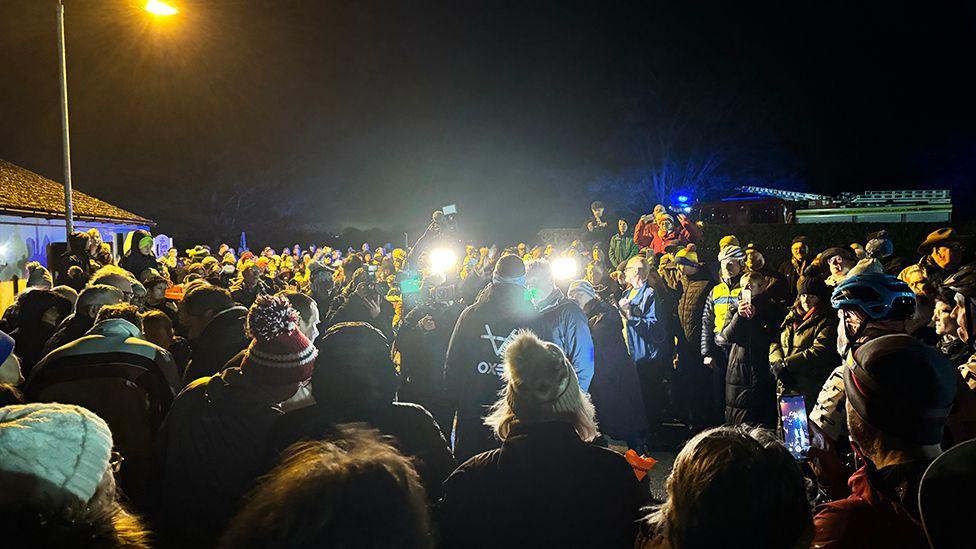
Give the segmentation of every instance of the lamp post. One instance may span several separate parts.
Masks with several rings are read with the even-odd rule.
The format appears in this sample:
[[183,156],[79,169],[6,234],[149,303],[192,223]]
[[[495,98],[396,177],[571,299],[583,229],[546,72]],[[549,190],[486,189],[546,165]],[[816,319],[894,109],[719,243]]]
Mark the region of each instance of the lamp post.
[[[64,24],[64,7],[63,0],[57,0],[56,7],[59,68],[60,97],[63,150],[64,185],[65,205],[66,237],[70,237],[73,231],[73,209],[71,171],[71,161],[67,85],[66,56]],[[167,16],[177,14],[178,10],[158,0],[149,0],[144,9],[158,16]]]

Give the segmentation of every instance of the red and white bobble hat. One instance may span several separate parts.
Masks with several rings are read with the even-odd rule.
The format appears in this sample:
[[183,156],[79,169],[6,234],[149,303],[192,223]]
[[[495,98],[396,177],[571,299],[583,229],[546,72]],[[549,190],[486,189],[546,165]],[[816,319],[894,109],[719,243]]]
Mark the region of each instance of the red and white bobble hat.
[[263,295],[258,297],[249,310],[247,318],[247,331],[252,340],[247,350],[241,366],[242,370],[250,377],[261,383],[273,386],[289,385],[306,381],[311,377],[318,350],[298,328],[299,315],[291,306],[287,298],[267,295]]

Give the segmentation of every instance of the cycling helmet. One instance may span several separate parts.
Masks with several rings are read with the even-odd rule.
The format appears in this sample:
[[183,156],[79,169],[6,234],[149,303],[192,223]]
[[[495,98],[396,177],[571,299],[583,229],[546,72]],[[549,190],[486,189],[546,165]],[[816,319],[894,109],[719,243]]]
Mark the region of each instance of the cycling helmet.
[[953,291],[969,298],[976,298],[976,263],[971,263],[961,267],[954,273],[943,281],[943,286]]
[[837,285],[831,297],[831,305],[836,309],[847,309],[858,308],[874,320],[902,320],[910,318],[915,312],[915,295],[906,284],[894,276],[882,273],[865,273],[849,277]]

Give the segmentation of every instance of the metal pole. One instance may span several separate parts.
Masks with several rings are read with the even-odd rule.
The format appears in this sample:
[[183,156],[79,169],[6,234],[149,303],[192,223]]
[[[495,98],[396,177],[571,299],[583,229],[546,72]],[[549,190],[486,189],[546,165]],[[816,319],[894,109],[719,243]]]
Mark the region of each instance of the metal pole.
[[61,101],[61,117],[63,148],[64,184],[66,235],[69,238],[73,231],[73,212],[69,126],[66,61],[64,30],[64,11],[63,0],[57,0],[57,24],[59,55],[59,73]]

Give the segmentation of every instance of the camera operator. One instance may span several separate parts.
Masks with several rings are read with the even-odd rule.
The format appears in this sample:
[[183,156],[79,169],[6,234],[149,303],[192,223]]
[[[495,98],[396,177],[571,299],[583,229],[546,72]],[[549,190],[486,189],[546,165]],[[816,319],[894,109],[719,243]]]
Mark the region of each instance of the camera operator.
[[385,293],[381,293],[374,276],[370,275],[366,268],[361,267],[354,272],[351,282],[346,287],[353,289],[345,297],[343,302],[332,312],[328,320],[329,326],[345,322],[365,322],[380,330],[387,338],[392,338],[392,324],[394,313],[394,308],[385,298]]
[[451,410],[445,395],[444,359],[453,330],[463,308],[456,298],[454,286],[446,284],[444,274],[430,274],[424,279],[417,297],[417,305],[404,318],[394,343],[394,353],[399,353],[402,385],[399,394],[399,401],[420,404],[432,414],[444,433],[449,437],[452,426]]

